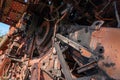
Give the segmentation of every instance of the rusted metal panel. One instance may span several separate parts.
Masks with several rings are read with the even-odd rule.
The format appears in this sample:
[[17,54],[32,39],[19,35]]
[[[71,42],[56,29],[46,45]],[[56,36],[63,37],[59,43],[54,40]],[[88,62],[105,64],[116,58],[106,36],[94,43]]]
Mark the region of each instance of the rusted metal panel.
[[10,17],[8,18],[14,21],[18,21],[20,18],[21,16],[22,15],[14,12],[10,12],[8,17]]
[[56,34],[56,37],[60,40],[74,48],[79,51],[82,51],[84,53],[81,53],[81,55],[87,57],[91,57],[92,50],[91,52],[90,48],[89,50],[83,46],[65,37],[59,34]]
[[22,13],[26,10],[27,6],[27,5],[21,3],[16,1],[13,1],[11,5],[11,9],[20,13]]
[[104,48],[104,54],[103,52],[104,59],[100,61],[99,60],[99,64],[100,68],[104,70],[108,75],[109,76],[113,78],[114,79],[119,80],[120,78],[120,44],[119,40],[120,42],[120,36],[119,38],[120,34],[120,29],[116,28],[106,28],[102,27],[104,28],[99,29],[101,30],[95,31],[92,33],[91,42],[91,47],[94,48],[99,44],[103,46]]
[[19,2],[16,0],[17,1],[13,0],[6,1],[8,0],[6,0],[5,4],[5,8],[3,9],[2,16],[2,22],[6,23],[10,25],[15,25],[18,21],[22,15],[26,10],[27,9],[27,5],[24,3]]

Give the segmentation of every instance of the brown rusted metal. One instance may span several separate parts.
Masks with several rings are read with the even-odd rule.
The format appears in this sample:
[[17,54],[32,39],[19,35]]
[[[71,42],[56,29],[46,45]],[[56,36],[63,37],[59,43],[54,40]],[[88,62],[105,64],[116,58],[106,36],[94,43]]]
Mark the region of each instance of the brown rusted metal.
[[[32,68],[32,72],[33,72],[31,79],[32,80],[36,79],[37,80],[53,80],[55,76],[55,75],[59,74],[57,73],[58,72],[54,73],[54,70],[60,70],[60,65],[57,58],[57,55],[54,55],[52,51],[53,49],[52,48],[45,54],[47,55],[45,55],[39,60],[37,64],[35,63]],[[37,74],[37,78],[36,76]]]
[[[119,80],[120,71],[119,66],[120,68],[120,49],[119,51],[120,43],[120,37],[119,39],[120,32],[119,28],[110,28],[110,26],[115,26],[119,21],[116,20],[115,10],[117,13],[117,17],[119,17],[119,2],[118,0],[113,8],[113,4],[114,0],[99,0],[101,1],[95,0],[27,0],[27,3],[23,0],[0,0],[0,13],[1,21],[10,24],[10,28],[9,31],[0,43],[0,79],[2,80],[6,79],[19,80],[74,80],[110,80],[112,79]],[[104,25],[106,27],[100,27]]]
[[9,67],[8,67],[11,61],[10,59],[6,58],[4,58],[0,67],[0,77],[1,77],[5,76],[3,75],[6,74],[7,71],[5,70],[8,70]]
[[120,57],[119,59],[120,53],[120,48],[119,50],[120,44],[120,38],[118,37],[120,34],[120,30],[116,28],[106,28],[104,27],[100,29],[101,30],[95,31],[93,32],[91,38],[91,47],[93,48],[97,48],[95,47],[99,44],[103,46],[104,47],[104,51],[103,56],[105,57],[103,57],[104,59],[100,61],[99,60],[99,64],[100,68],[104,70],[105,72],[106,74],[107,72],[108,76],[113,77],[111,78],[119,80],[120,78],[120,68],[119,70],[120,64]]
[[43,22],[39,29],[38,34],[36,38],[36,44],[40,46],[44,44],[46,44],[42,42],[48,41],[46,39],[48,38],[50,27],[50,23],[48,21],[44,21],[46,22]]
[[[3,10],[1,15],[2,15],[1,19],[2,17],[1,21],[10,25],[15,25],[21,17],[25,10],[26,10],[27,6],[27,5],[24,4],[26,3],[22,3],[20,2],[15,0],[1,0],[2,10]],[[4,2],[2,6],[2,1]]]

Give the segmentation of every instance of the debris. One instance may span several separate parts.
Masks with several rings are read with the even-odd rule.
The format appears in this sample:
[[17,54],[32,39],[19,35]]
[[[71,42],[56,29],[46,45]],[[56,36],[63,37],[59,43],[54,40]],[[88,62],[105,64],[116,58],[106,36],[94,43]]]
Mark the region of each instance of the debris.
[[119,14],[120,8],[120,4],[119,6],[120,1],[108,0],[50,0],[25,0],[27,1],[21,0],[2,0],[0,3],[0,21],[1,21],[10,25],[10,29],[8,33],[4,37],[0,43],[0,79],[2,80],[6,79],[15,80],[120,80],[120,68],[119,70],[120,63],[120,49],[119,51],[120,44],[120,40],[119,36],[120,34],[120,30],[116,27],[120,27]]

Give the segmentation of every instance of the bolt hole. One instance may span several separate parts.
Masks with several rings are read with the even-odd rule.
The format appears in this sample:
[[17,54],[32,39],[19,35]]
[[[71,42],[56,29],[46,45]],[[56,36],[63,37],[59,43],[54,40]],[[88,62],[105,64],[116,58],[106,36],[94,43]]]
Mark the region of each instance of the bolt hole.
[[79,44],[81,41],[82,40],[78,40]]
[[95,24],[96,26],[100,24],[100,22],[98,22]]
[[45,61],[43,64],[44,67],[45,63]]
[[102,46],[99,50],[99,53],[104,53],[104,48]]

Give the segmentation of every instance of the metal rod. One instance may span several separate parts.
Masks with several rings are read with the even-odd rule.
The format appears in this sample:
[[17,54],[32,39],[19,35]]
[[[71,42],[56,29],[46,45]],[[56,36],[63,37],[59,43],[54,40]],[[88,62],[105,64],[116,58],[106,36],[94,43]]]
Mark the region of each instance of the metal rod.
[[64,58],[62,54],[62,50],[61,52],[60,47],[58,43],[56,42],[55,41],[54,45],[57,52],[58,58],[62,67],[63,71],[63,73],[65,76],[66,80],[73,80],[68,66],[67,65]]

